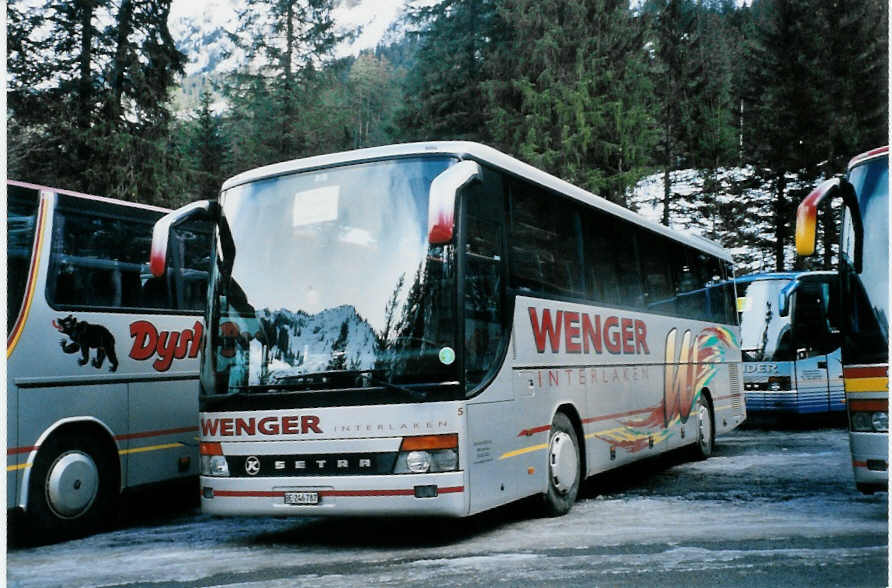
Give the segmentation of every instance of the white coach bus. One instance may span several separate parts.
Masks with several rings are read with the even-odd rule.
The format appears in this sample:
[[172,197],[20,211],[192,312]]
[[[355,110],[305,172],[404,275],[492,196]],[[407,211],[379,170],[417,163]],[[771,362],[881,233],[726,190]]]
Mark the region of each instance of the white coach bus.
[[95,530],[113,518],[122,489],[197,475],[198,353],[203,332],[202,316],[206,299],[210,234],[207,224],[184,225],[173,235],[168,272],[156,279],[149,271],[147,262],[154,223],[168,210],[8,180],[6,187],[7,255],[7,371],[6,389],[7,428],[7,508],[26,514],[25,531],[37,542],[50,542]]
[[570,510],[584,477],[688,444],[701,458],[711,455],[715,435],[737,427],[745,417],[731,261],[727,252],[709,242],[680,235],[488,147],[468,142],[397,145],[302,159],[249,171],[225,182],[219,201],[198,203],[175,212],[156,225],[152,251],[152,271],[163,272],[168,230],[196,215],[208,215],[217,225],[201,367],[200,434],[202,508],[207,514],[308,515],[370,514],[467,516],[526,496],[541,495],[547,513],[560,515]]

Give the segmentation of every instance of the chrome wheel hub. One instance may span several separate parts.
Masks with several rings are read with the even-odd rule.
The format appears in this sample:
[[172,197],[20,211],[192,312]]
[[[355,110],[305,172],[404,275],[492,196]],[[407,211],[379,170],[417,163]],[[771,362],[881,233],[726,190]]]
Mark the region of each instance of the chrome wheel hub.
[[712,425],[709,416],[708,408],[701,403],[698,408],[698,423],[699,433],[698,440],[700,445],[704,450],[708,450],[711,437]]
[[556,431],[551,440],[549,450],[549,462],[551,481],[555,489],[561,494],[567,494],[576,482],[579,467],[577,454],[571,437],[563,431]]
[[99,473],[96,464],[89,455],[80,451],[68,451],[59,456],[50,467],[46,480],[45,493],[48,504],[55,514],[62,518],[76,518],[88,510],[96,498],[99,486]]

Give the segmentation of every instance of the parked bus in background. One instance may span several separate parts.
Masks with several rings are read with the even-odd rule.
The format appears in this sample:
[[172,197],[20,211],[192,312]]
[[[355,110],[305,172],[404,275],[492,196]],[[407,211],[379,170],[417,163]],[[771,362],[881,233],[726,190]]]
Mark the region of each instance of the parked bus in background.
[[745,417],[730,255],[710,242],[680,235],[488,147],[470,142],[396,145],[315,157],[256,169],[226,181],[219,202],[194,203],[157,223],[152,248],[152,272],[163,273],[168,230],[191,216],[208,215],[216,222],[206,337],[201,358],[200,436],[202,509],[207,513],[312,516],[362,514],[467,516],[526,496],[539,495],[550,515],[569,511],[584,477],[685,445],[702,458],[712,454],[715,435],[736,427]]
[[798,255],[808,256],[814,254],[818,206],[839,195],[843,203],[843,215],[840,233],[839,274],[841,295],[840,329],[842,336],[842,355],[853,470],[857,488],[865,493],[888,489],[888,382],[889,256],[888,147],[881,147],[858,156],[850,160],[845,178],[835,178],[825,181],[800,203],[797,213],[796,246]]
[[181,226],[172,237],[167,273],[154,278],[147,265],[153,225],[167,210],[14,181],[6,182],[7,207],[7,508],[25,513],[23,528],[36,542],[50,542],[95,530],[112,518],[122,489],[197,475],[197,403],[198,353],[203,332],[202,314],[206,300],[210,230],[205,222]]
[[740,323],[746,405],[748,416],[793,415],[844,413],[845,405],[837,314],[838,298],[838,275],[834,272],[789,272],[753,274],[736,278],[737,306]]

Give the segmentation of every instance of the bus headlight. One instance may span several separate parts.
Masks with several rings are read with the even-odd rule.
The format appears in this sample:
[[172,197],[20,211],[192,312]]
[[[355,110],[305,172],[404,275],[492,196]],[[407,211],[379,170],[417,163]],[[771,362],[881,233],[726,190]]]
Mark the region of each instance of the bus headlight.
[[406,455],[406,464],[409,471],[413,473],[425,473],[430,470],[431,462],[431,457],[429,453],[425,451],[412,451]]
[[852,430],[858,432],[888,432],[888,414],[882,410],[875,412],[852,412],[851,419]]
[[790,376],[770,376],[768,380],[768,386],[771,391],[787,391],[792,389],[792,380]]
[[430,473],[454,471],[458,470],[458,434],[448,434],[446,435],[434,435],[403,438],[399,453],[394,468],[394,473]]
[[888,414],[884,412],[874,412],[871,418],[871,422],[874,430],[878,432],[888,432]]
[[218,442],[213,442],[207,443],[203,442],[199,444],[200,464],[200,474],[208,476],[226,477],[230,475],[226,459],[222,452],[222,445]]

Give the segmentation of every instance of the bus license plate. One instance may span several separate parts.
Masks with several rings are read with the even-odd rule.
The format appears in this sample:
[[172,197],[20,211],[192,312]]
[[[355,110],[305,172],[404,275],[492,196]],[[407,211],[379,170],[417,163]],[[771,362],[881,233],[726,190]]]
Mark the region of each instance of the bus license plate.
[[319,503],[319,496],[318,492],[285,492],[284,499],[285,504],[292,505],[314,505]]

